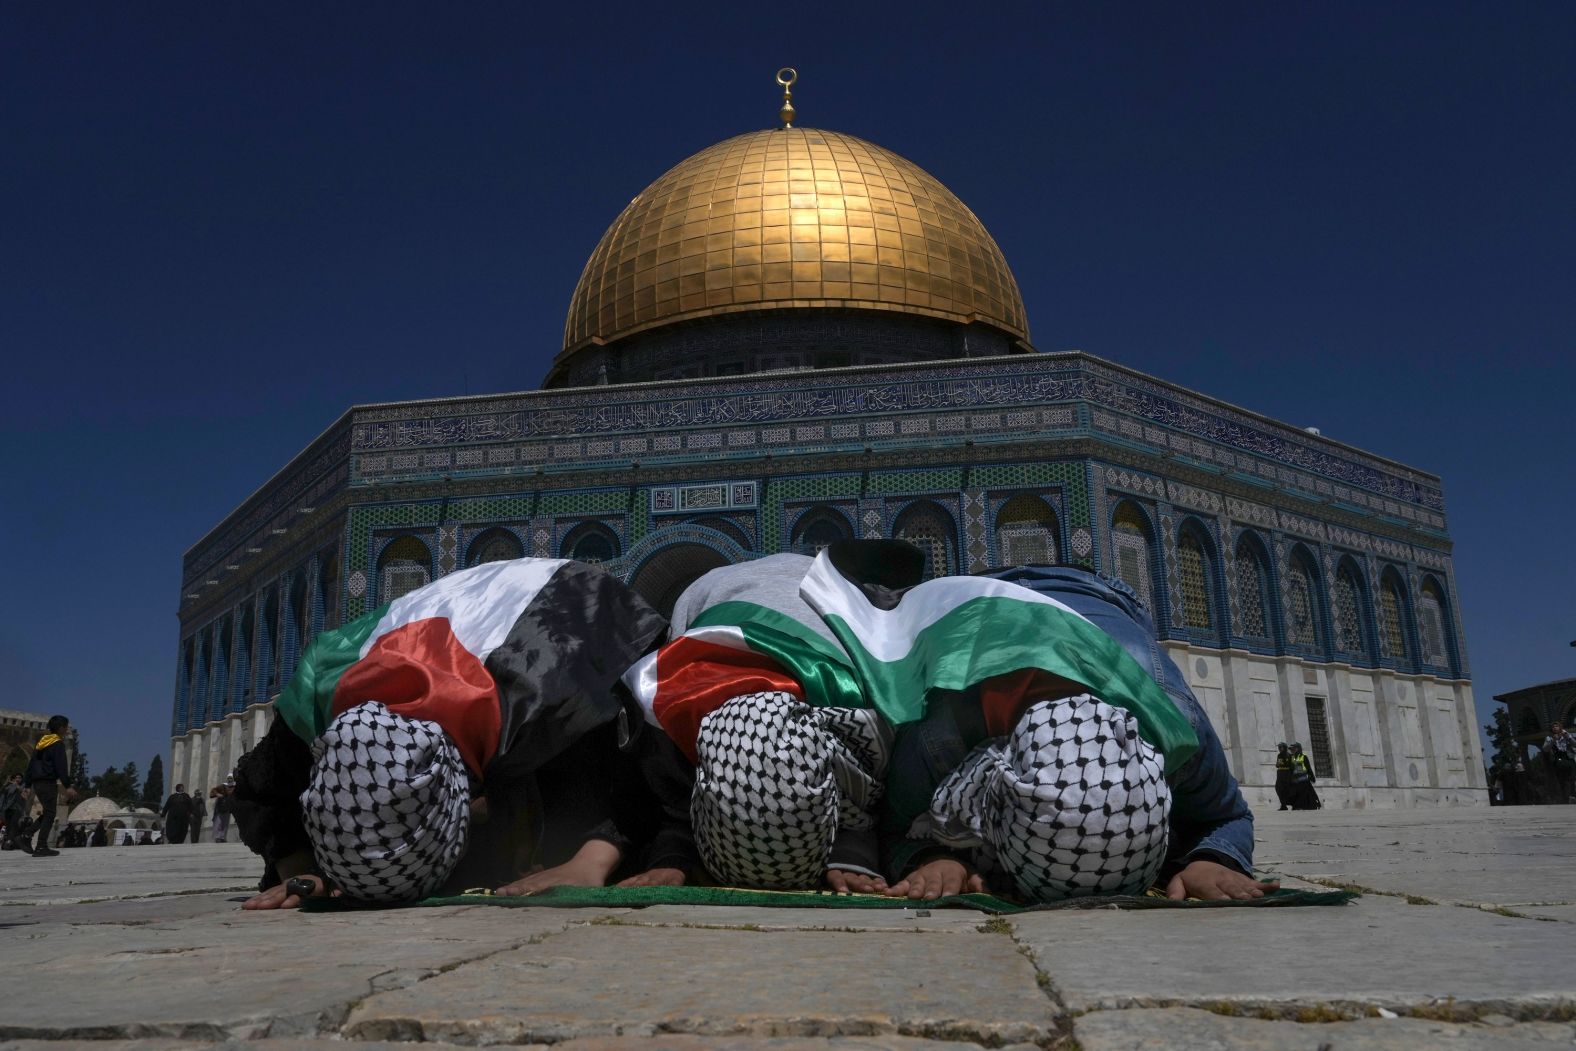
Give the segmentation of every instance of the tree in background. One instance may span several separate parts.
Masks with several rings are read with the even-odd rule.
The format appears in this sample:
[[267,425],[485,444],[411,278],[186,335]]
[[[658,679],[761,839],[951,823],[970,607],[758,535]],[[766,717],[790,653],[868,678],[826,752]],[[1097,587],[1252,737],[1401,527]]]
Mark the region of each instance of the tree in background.
[[1487,764],[1490,770],[1510,770],[1522,757],[1516,741],[1516,735],[1512,726],[1508,707],[1499,707],[1494,710],[1491,723],[1485,725],[1485,730],[1493,752]]
[[156,809],[161,806],[163,799],[163,786],[164,780],[162,760],[162,756],[156,754],[150,763],[147,775],[142,788],[141,799],[142,805],[152,807]]
[[93,794],[107,798],[123,805],[134,805],[138,799],[139,787],[137,780],[137,770],[135,762],[129,762],[122,771],[113,766],[109,767],[92,782]]
[[89,785],[91,780],[89,772],[88,757],[86,753],[79,750],[73,756],[71,764],[71,783],[76,786],[85,787]]

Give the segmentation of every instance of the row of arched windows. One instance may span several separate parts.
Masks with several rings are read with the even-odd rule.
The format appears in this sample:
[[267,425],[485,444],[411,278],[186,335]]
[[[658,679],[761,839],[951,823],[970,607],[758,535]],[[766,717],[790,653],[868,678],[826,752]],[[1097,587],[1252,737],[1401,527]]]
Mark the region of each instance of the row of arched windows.
[[[993,520],[996,565],[1055,564],[1061,547],[1056,512],[1041,496],[1025,493],[1008,498],[997,510]],[[893,520],[890,536],[913,543],[926,555],[926,577],[951,575],[962,571],[955,521],[951,513],[934,501],[917,500],[904,507]],[[795,522],[791,534],[791,544],[799,550],[819,550],[836,540],[856,535],[851,522],[841,511],[828,505],[818,505],[803,512]]]
[[[1293,546],[1280,573],[1273,569],[1263,541],[1252,531],[1241,533],[1230,556],[1239,598],[1232,618],[1224,616],[1219,598],[1226,594],[1224,570],[1215,559],[1215,541],[1201,523],[1189,518],[1179,527],[1175,540],[1178,603],[1169,622],[1187,634],[1217,642],[1229,637],[1270,648],[1281,638],[1287,648],[1315,655],[1334,655],[1365,662],[1415,663],[1442,669],[1453,668],[1447,607],[1442,583],[1432,575],[1424,577],[1413,606],[1399,569],[1391,565],[1382,569],[1376,595],[1358,559],[1342,555],[1327,591],[1314,554],[1304,545]],[[1111,534],[1113,569],[1155,611],[1161,610],[1153,584],[1161,564],[1147,516],[1132,503],[1123,501],[1113,513]]]
[[182,641],[177,676],[177,724],[180,729],[196,726],[272,696],[293,674],[302,650],[317,632],[340,625],[340,555],[334,547],[317,557],[315,566],[309,563],[278,579]]
[[[430,582],[434,569],[433,554],[426,541],[415,535],[402,535],[391,540],[379,555],[377,570],[377,601],[381,603],[391,601]],[[560,544],[559,557],[591,563],[609,562],[620,557],[621,546],[617,533],[600,522],[585,522],[571,529]],[[513,530],[497,527],[481,532],[466,545],[464,563],[465,567],[525,557],[524,545]]]

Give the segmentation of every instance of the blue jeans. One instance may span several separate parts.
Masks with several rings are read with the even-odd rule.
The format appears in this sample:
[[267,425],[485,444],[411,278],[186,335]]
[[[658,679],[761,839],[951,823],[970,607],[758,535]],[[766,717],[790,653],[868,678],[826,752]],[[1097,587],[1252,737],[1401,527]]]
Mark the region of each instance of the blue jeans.
[[1187,685],[1181,671],[1160,647],[1151,616],[1125,582],[1072,567],[1015,567],[988,574],[1053,597],[1077,611],[1118,641],[1151,675],[1188,717],[1200,744],[1197,753],[1167,778],[1173,795],[1168,859],[1174,867],[1200,857],[1223,862],[1251,875],[1253,851],[1253,816],[1228,766],[1221,743],[1200,703]]

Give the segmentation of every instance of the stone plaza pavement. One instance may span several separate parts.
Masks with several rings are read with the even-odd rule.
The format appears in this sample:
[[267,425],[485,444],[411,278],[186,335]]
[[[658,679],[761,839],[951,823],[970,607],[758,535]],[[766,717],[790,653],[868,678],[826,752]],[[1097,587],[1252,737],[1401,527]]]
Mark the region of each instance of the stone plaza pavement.
[[260,871],[257,861],[236,844],[70,850],[51,860],[0,852],[0,1048],[41,1049],[317,1048],[345,1040],[380,1049],[404,1043],[557,1045],[563,1051],[635,1048],[956,1051],[977,1047],[1124,1049],[1175,1047],[1296,1049],[1572,1047],[1576,1030],[1576,807],[1260,814],[1258,860],[1293,886],[1353,884],[1368,891],[1356,904],[1321,908],[1047,912],[996,919],[964,910],[808,910],[655,906],[642,910],[504,909],[484,906],[361,913],[239,913],[237,905]]

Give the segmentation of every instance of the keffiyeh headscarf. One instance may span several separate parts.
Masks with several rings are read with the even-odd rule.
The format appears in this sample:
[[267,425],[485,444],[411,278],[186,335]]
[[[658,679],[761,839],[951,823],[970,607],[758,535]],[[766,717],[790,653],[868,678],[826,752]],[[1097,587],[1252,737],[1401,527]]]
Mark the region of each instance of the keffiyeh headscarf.
[[1087,695],[1030,705],[1008,736],[980,744],[936,789],[929,814],[920,818],[911,834],[924,834],[953,847],[981,847],[982,868],[1006,872],[1026,898],[1039,902],[1099,894],[1144,893],[1156,878],[1166,854],[1171,793],[1163,777],[1163,758],[1140,737],[1132,715]]
[[764,692],[735,697],[702,719],[696,743],[697,765],[691,804],[692,824],[701,859],[716,879],[732,885],[765,888],[808,887],[819,883],[839,827],[870,829],[890,746],[890,730],[873,710],[809,706],[786,692]]
[[310,783],[301,800],[307,832],[321,870],[347,895],[369,901],[392,902],[418,899],[432,894],[452,872],[465,849],[469,825],[469,782],[456,745],[437,723],[398,716],[379,703],[368,702],[338,715],[313,745],[314,760]]

